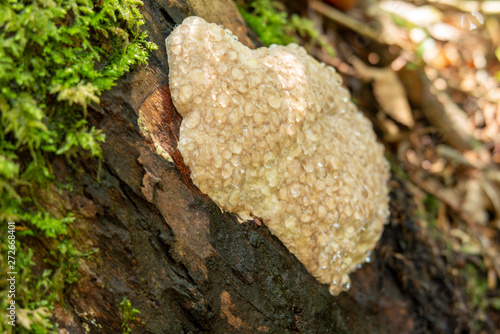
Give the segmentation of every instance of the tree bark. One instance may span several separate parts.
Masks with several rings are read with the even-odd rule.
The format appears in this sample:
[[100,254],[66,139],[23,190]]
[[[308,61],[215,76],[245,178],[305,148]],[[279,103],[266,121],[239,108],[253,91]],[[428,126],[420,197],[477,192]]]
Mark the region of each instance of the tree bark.
[[[449,332],[461,326],[465,314],[454,305],[461,298],[456,289],[458,282],[447,272],[445,260],[435,256],[436,245],[415,218],[415,208],[404,182],[396,178],[391,181],[391,218],[369,264],[353,274],[351,290],[336,297],[330,295],[325,285],[319,284],[267,228],[254,222],[240,223],[235,215],[222,211],[193,185],[176,146],[181,119],[171,102],[168,86],[168,68],[164,39],[189,14],[198,15],[231,29],[245,45],[257,45],[231,0],[194,1],[167,1],[145,0],[143,12],[151,39],[160,48],[151,54],[148,66],[139,67],[121,79],[116,87],[102,96],[100,105],[89,110],[89,122],[105,132],[102,167],[97,161],[81,160],[81,168],[76,170],[63,159],[54,160],[53,167],[58,180],[74,179],[74,190],[60,193],[60,200],[76,217],[72,238],[77,248],[85,252],[97,246],[100,252],[80,259],[80,279],[68,288],[54,314],[62,333],[120,333],[123,320],[118,306],[125,296],[140,313],[131,325],[133,333],[357,333]],[[161,143],[161,147],[155,147],[152,138]]]

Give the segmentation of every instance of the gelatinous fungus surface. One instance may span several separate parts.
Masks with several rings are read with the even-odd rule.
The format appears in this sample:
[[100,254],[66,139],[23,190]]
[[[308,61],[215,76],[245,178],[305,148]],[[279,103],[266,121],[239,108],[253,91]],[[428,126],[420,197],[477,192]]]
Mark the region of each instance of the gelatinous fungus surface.
[[167,49],[170,69],[170,86],[173,102],[183,119],[178,147],[190,169],[193,182],[225,210],[237,213],[245,220],[252,215],[262,218],[268,227],[305,266],[318,281],[329,285],[330,292],[335,295],[349,287],[349,273],[365,260],[381,235],[388,209],[388,164],[383,155],[383,146],[378,143],[370,123],[350,101],[350,94],[342,85],[341,78],[334,69],[316,61],[297,45],[281,46],[251,50],[238,42],[231,32],[215,24],[210,24],[198,17],[188,17],[167,39]]

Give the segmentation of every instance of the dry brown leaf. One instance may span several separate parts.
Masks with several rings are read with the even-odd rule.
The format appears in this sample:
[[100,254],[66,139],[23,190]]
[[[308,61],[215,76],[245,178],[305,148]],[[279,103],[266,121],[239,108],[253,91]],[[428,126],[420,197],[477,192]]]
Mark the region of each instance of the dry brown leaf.
[[386,68],[380,69],[367,66],[361,61],[358,59],[353,59],[353,65],[365,81],[373,80],[373,84],[374,94],[378,102],[384,111],[391,117],[398,122],[410,128],[414,126],[415,122],[413,118],[412,113],[406,94],[405,88],[395,72],[390,68]]
[[491,202],[497,216],[500,216],[500,190],[497,186],[496,188],[493,183],[485,177],[483,177],[481,181],[481,185],[484,192]]
[[477,255],[481,254],[481,246],[477,240],[469,235],[468,233],[458,228],[454,228],[450,230],[450,235],[460,240],[462,246],[453,245],[455,251],[458,251],[462,253],[473,255]]
[[389,119],[385,113],[381,111],[377,113],[377,119],[380,126],[384,134],[384,139],[388,141],[389,142],[397,142],[402,140],[402,134],[399,129],[399,128],[393,120]]
[[461,210],[474,220],[474,222],[485,225],[488,221],[488,215],[487,208],[489,205],[489,201],[485,194],[480,180],[476,179],[470,179],[464,182],[464,192],[465,190],[464,199],[461,208]]
[[485,25],[487,29],[491,39],[493,47],[497,47],[500,46],[500,23],[498,19],[493,17],[490,17],[486,19]]
[[414,121],[404,88],[396,73],[390,69],[381,70],[381,75],[374,78],[374,82],[373,84],[375,97],[386,113],[398,122],[411,128],[414,126]]

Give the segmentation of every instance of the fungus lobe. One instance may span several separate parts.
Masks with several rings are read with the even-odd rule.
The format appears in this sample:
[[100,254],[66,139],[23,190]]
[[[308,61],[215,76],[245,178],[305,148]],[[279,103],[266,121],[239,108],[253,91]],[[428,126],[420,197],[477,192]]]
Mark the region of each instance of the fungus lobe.
[[188,17],[166,40],[170,74],[169,82],[173,103],[183,118],[178,146],[186,164],[190,167],[192,180],[202,192],[208,194],[222,209],[237,213],[245,220],[252,215],[262,218],[264,223],[303,264],[319,282],[328,284],[330,292],[335,295],[348,288],[350,283],[348,274],[364,261],[380,237],[388,210],[388,164],[383,155],[383,147],[377,141],[370,122],[353,105],[340,77],[333,68],[315,60],[296,44],[251,50],[238,42],[231,32],[215,24],[210,24],[198,17]]

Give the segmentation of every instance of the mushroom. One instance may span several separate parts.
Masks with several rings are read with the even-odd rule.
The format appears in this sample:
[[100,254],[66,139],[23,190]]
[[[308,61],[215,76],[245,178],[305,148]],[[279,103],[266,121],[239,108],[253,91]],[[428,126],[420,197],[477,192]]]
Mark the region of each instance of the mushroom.
[[183,118],[178,146],[186,164],[190,167],[193,183],[225,210],[236,213],[242,218],[260,217],[268,228],[304,265],[319,282],[328,284],[330,293],[336,295],[350,287],[349,274],[364,262],[380,237],[388,211],[388,186],[389,170],[382,145],[378,143],[370,122],[357,109],[350,100],[350,94],[342,85],[342,79],[335,69],[313,59],[303,48],[293,44],[252,50],[241,44],[231,32],[195,16],[185,19],[166,40],[170,74],[170,87],[173,103]]

